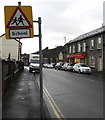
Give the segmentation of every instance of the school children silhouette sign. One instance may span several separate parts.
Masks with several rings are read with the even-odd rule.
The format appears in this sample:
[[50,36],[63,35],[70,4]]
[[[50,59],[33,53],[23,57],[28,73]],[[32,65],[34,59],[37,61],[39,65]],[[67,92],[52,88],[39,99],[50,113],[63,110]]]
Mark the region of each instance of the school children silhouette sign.
[[34,37],[33,30],[33,23],[32,14],[32,10],[31,6],[5,6],[4,11],[5,9],[5,27],[6,35],[6,39],[22,38],[29,38]]

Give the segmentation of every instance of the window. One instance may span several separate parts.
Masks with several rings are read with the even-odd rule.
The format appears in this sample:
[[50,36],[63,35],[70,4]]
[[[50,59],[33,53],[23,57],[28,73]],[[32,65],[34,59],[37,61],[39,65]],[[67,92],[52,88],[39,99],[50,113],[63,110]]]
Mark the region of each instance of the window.
[[86,43],[84,41],[83,46],[83,52],[87,51],[86,50]]
[[81,44],[79,42],[78,47],[78,52],[81,52]]
[[91,40],[90,43],[90,50],[93,50],[94,44],[94,40]]
[[101,49],[102,47],[102,41],[101,37],[98,37],[97,42],[97,49]]
[[73,45],[73,53],[75,53],[75,45]]
[[91,67],[95,67],[95,57],[94,56],[90,56],[90,65]]
[[71,46],[69,46],[69,53],[72,53],[71,48]]

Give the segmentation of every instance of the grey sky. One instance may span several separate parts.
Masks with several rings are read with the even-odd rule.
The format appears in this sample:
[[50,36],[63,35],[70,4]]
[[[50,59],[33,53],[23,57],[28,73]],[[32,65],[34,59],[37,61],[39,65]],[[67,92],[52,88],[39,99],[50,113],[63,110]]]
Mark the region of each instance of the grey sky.
[[[103,18],[103,1],[105,0],[37,0],[21,0],[22,5],[31,5],[33,10],[33,19],[36,20],[40,17],[42,18],[42,47],[44,48],[48,46],[50,48],[54,48],[55,46],[64,45],[64,36],[66,36],[67,42],[70,40],[71,40],[80,35],[95,29],[102,26]],[[22,39],[21,42],[23,43],[23,47],[22,52],[25,53],[29,53],[37,51],[39,47],[38,38],[32,38],[30,39]],[[2,8],[0,16],[3,19],[1,20],[0,33],[1,34],[5,33],[4,27],[4,6],[18,5],[18,0],[12,1],[14,0],[3,0],[1,4]],[[38,24],[34,23],[34,34],[37,34],[37,25]]]

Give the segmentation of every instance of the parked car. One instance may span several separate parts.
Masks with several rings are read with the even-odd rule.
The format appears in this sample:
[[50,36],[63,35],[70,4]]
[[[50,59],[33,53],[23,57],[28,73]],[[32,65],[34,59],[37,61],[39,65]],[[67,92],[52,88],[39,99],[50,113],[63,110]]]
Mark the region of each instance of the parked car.
[[61,70],[64,63],[58,63],[55,65],[55,69],[60,70]]
[[73,66],[76,64],[74,63],[70,63],[69,65],[68,63],[67,70],[72,71],[73,71]]
[[46,68],[47,66],[47,64],[42,64],[44,65],[42,66]]
[[64,63],[63,67],[62,65],[62,70],[67,70],[67,68],[69,64],[70,63]]
[[78,63],[74,65],[73,68],[74,73],[75,71],[81,73],[91,73],[91,68],[87,65],[82,63]]
[[46,63],[48,64],[43,64],[43,67],[48,68],[53,68],[53,64],[50,64]]
[[51,63],[51,64],[53,67],[54,69],[56,64],[57,63]]
[[53,68],[53,65],[51,64],[47,64],[47,66],[45,67],[49,68]]

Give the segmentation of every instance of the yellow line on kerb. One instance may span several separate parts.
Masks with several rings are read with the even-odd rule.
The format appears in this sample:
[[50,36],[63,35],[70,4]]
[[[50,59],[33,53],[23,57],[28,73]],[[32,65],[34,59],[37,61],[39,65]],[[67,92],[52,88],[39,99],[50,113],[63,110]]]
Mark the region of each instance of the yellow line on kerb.
[[54,112],[54,113],[59,120],[62,120],[62,117],[64,119],[65,118],[63,114],[61,112],[52,98],[48,91],[45,87],[46,86],[43,86],[45,95],[47,96],[49,104],[50,104]]

